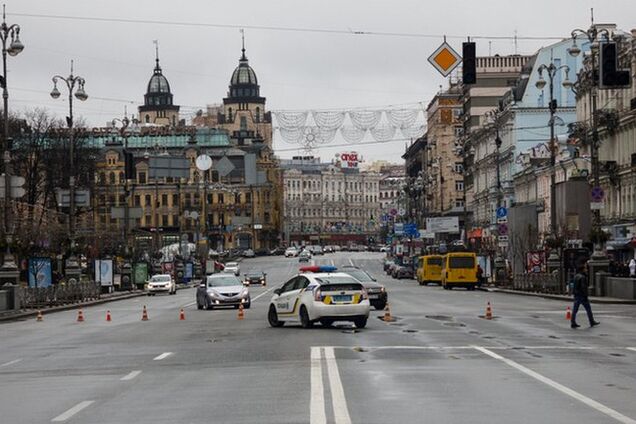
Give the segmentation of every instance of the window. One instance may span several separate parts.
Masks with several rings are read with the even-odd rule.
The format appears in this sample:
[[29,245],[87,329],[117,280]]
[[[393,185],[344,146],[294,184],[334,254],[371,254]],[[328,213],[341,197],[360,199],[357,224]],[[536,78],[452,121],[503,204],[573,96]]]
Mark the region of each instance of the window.
[[139,205],[140,207],[140,197],[139,195],[135,195],[134,198],[134,206],[138,207]]
[[223,204],[224,202],[224,195],[220,193],[216,196],[218,196],[218,203]]
[[464,206],[464,201],[459,199],[457,200],[455,200],[455,207],[458,208],[463,208]]
[[245,193],[245,203],[251,203],[252,199],[251,201],[251,193]]
[[260,122],[260,108],[258,107],[256,107],[255,112],[255,122],[258,123]]
[[166,194],[162,194],[162,198],[161,203],[163,206],[167,206],[168,204],[168,195]]
[[456,162],[454,166],[454,171],[457,173],[463,173],[463,164],[460,162]]
[[146,206],[150,206],[152,203],[151,199],[151,195],[147,194],[145,196],[145,204]]
[[110,173],[109,174],[109,183],[111,184],[115,184],[115,174],[116,173],[112,172]]
[[247,131],[247,119],[245,116],[241,116],[240,121],[240,130],[243,131]]
[[162,225],[164,226],[168,226],[168,215],[162,215]]
[[455,184],[455,190],[458,191],[463,191],[464,189],[464,182],[462,181],[456,181]]
[[179,198],[178,194],[173,194],[172,197],[172,203],[173,207],[175,207],[179,205]]
[[142,184],[146,184],[147,180],[146,179],[146,172],[139,172],[138,177],[139,183]]
[[241,203],[241,194],[239,193],[235,193],[235,196],[234,203],[237,204]]
[[150,123],[150,117],[147,113],[145,116],[145,123]]

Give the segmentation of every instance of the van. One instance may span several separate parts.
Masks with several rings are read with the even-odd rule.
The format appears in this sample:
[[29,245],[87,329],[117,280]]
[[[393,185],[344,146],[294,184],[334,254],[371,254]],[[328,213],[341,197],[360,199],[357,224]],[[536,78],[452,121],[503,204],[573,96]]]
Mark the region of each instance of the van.
[[445,289],[449,290],[455,287],[464,287],[472,291],[477,285],[477,259],[475,253],[469,252],[452,252],[445,255],[443,259],[442,280],[442,285]]
[[417,280],[420,285],[425,285],[430,283],[441,284],[441,279],[443,256],[441,255],[426,255],[420,257],[416,275]]

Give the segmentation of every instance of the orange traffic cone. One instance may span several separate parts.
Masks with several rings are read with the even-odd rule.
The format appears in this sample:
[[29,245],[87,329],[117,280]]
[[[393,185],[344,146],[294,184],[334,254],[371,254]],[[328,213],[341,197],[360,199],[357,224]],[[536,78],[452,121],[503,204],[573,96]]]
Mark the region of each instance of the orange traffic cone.
[[183,308],[180,309],[179,320],[183,320],[187,319],[185,317],[185,313]]
[[238,315],[237,319],[239,320],[243,320],[244,318],[244,309],[243,304],[240,304],[239,306]]
[[490,320],[493,318],[492,309],[490,302],[488,302],[487,305],[485,317],[485,319]]
[[147,311],[146,305],[143,306],[142,316],[141,320],[144,321],[148,321],[149,319]]
[[385,307],[385,313],[383,317],[383,319],[385,322],[389,322],[393,321],[393,317],[391,315],[390,306],[388,302],[387,303]]
[[82,309],[80,308],[78,311],[77,322],[85,322],[84,317]]
[[42,322],[43,320],[43,316],[40,310],[39,309],[37,314],[36,321],[38,322]]
[[566,310],[566,320],[570,321],[572,317],[571,312],[571,310],[569,306],[568,306]]
[[106,316],[106,320],[107,322],[111,322],[112,320],[110,310],[107,310]]

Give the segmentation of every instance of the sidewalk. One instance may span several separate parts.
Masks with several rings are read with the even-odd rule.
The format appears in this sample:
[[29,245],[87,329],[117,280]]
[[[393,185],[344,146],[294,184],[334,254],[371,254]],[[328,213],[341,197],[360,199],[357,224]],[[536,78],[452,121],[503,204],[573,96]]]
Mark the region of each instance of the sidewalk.
[[[570,295],[563,295],[549,294],[508,289],[505,289],[493,287],[485,287],[481,289],[490,292],[509,294],[525,296],[539,297],[547,299],[558,300],[572,302],[574,298]],[[632,304],[636,305],[636,300],[623,299],[607,297],[603,297],[589,296],[590,303],[601,304]]]
[[[148,293],[141,291],[134,291],[132,292],[121,292],[109,293],[100,295],[100,298],[88,301],[52,307],[48,307],[41,309],[42,314],[46,314],[56,312],[75,309],[83,307],[101,304],[113,301],[127,299],[145,295]],[[0,312],[0,322],[22,319],[37,316],[38,310],[36,309],[25,309],[27,310],[7,311]]]

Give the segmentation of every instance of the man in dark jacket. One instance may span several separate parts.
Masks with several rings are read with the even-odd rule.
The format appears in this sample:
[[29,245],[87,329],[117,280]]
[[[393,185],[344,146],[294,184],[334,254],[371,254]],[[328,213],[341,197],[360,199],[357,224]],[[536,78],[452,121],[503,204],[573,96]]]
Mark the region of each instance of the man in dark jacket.
[[594,320],[593,315],[588,297],[588,265],[586,261],[579,269],[573,280],[573,284],[574,304],[572,309],[571,326],[574,329],[580,327],[576,322],[576,316],[580,305],[583,305],[587,313],[591,328],[599,324],[600,323]]

